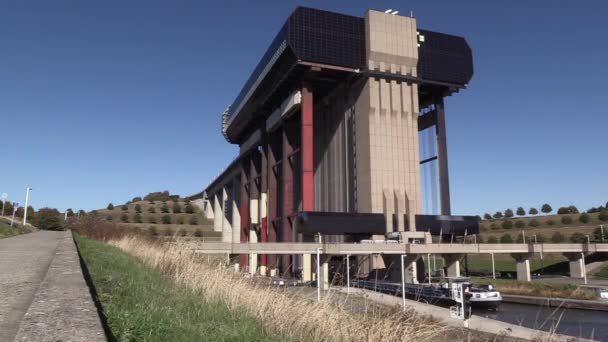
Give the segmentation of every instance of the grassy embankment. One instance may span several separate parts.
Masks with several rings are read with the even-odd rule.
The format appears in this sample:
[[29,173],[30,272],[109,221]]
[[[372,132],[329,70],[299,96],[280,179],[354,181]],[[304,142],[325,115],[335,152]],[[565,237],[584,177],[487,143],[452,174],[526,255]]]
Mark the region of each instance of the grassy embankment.
[[[546,254],[542,260],[536,255],[530,259],[530,268],[532,273],[540,273],[542,269],[544,269],[561,262],[567,261],[567,259],[561,255],[557,254]],[[468,266],[470,271],[475,271],[492,272],[492,263],[490,255],[478,255],[470,254],[468,257]],[[515,260],[509,255],[495,254],[495,272],[516,272],[516,265]],[[435,259],[431,258],[431,270],[434,266],[438,270],[444,267],[444,259],[438,256]],[[463,258],[461,261],[461,272],[464,272],[465,268],[465,262]],[[427,256],[422,257],[427,268]]]
[[25,233],[23,230],[15,227],[11,227],[9,223],[5,222],[4,220],[0,220],[0,238],[4,238],[19,235]]
[[[483,220],[480,224],[481,236],[486,243],[491,236],[499,240],[505,234],[509,234],[514,241],[521,236],[521,232],[524,231],[527,239],[531,239],[535,234],[539,239],[551,244],[551,238],[556,232],[563,235],[565,242],[570,242],[571,235],[579,233],[593,237],[593,232],[602,224],[608,232],[608,222],[600,221],[598,212],[588,214],[589,222],[585,223],[579,221],[580,214],[564,214],[517,217],[511,218],[512,228],[504,229],[502,224],[506,219]],[[537,254],[530,261],[530,266],[533,273],[552,274],[564,274],[568,271],[566,264],[558,265],[567,262],[566,258],[559,254],[545,254],[542,261]],[[469,256],[469,269],[477,271],[486,271],[491,270],[490,256]],[[515,264],[512,258],[507,255],[496,255],[495,264],[497,272],[515,272]],[[593,277],[602,278],[608,277],[608,268],[605,273],[598,272]],[[564,216],[572,219],[572,223],[562,223]],[[517,227],[518,221],[522,228]]]
[[118,341],[219,341],[223,340],[246,341],[272,340],[252,316],[232,312],[224,305],[218,302],[201,300],[200,291],[193,291],[182,284],[176,284],[156,270],[143,264],[140,260],[111,245],[77,236],[78,247],[93,281],[105,317],[112,333]]
[[[110,242],[129,254],[139,258],[146,266],[159,271],[170,281],[196,295],[190,301],[201,303],[203,309],[207,305],[218,305],[227,309],[231,314],[254,318],[269,335],[281,340],[329,341],[400,341],[404,340],[425,341],[437,338],[448,332],[447,328],[418,315],[412,309],[405,312],[398,310],[379,313],[370,309],[365,304],[364,311],[354,312],[325,300],[318,304],[303,296],[283,289],[269,288],[266,282],[255,282],[217,264],[211,265],[174,245],[152,244],[140,238],[132,237],[126,237]],[[129,280],[124,280],[117,283],[117,279],[128,277],[132,271],[127,271],[121,274],[110,276],[104,281],[97,280],[98,286],[106,289],[106,295],[100,295],[102,304],[124,292],[122,288],[129,287]],[[147,307],[146,300],[151,301],[158,292],[143,297],[138,293],[132,293],[127,296],[137,296],[135,300],[122,299],[125,312],[133,305],[142,305]],[[116,269],[116,260],[110,259],[98,267]],[[110,309],[108,314],[123,320],[130,318],[127,312],[117,316]],[[103,245],[87,241],[90,245],[101,249]],[[138,263],[121,253],[121,259],[125,258]],[[179,340],[174,335],[168,340]],[[142,311],[154,310],[153,306]],[[176,316],[188,316],[187,312]],[[200,322],[201,318],[196,318],[195,322]],[[94,280],[97,275],[92,271]],[[176,314],[167,314],[175,318]],[[171,308],[164,308],[163,313]]]
[[594,291],[590,289],[571,284],[552,284],[533,281],[535,282],[523,282],[512,280],[480,278],[474,278],[473,280],[474,284],[492,284],[503,294],[508,294],[529,296],[557,298],[578,299],[588,300],[595,299],[597,297]]
[[606,267],[604,268],[598,272],[593,275],[597,278],[608,279],[608,267]]

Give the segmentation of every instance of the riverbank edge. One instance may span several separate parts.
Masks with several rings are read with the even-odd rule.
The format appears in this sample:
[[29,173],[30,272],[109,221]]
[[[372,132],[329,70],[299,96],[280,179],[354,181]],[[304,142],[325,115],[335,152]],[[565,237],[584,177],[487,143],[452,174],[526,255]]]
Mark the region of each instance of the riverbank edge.
[[585,300],[573,299],[555,298],[543,297],[529,296],[505,294],[501,294],[504,302],[507,303],[526,304],[530,304],[557,308],[558,307],[572,309],[577,309],[595,311],[608,311],[608,301],[596,300]]
[[[578,341],[589,341],[591,340],[578,338],[572,336],[557,334],[552,334],[548,332],[525,327],[492,319],[474,315],[465,322],[457,319],[451,318],[449,313],[449,309],[408,299],[406,299],[406,306],[410,307],[420,314],[429,316],[443,324],[455,327],[465,327],[472,330],[520,340],[532,341],[549,337],[551,341],[570,341],[575,338]],[[350,295],[362,295],[369,299],[385,305],[402,305],[402,298],[369,290],[356,288],[350,288]],[[335,289],[346,294],[348,289],[340,287]]]

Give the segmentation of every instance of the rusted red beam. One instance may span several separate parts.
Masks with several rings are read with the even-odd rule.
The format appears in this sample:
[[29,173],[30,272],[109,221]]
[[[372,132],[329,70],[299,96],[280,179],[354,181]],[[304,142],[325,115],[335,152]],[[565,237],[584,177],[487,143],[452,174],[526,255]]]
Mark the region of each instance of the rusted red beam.
[[[282,194],[281,233],[280,231],[281,242],[293,242],[293,234],[291,218],[294,212],[295,207],[294,202],[294,178],[293,165],[288,160],[294,149],[293,143],[294,135],[294,127],[293,122],[288,121],[284,121],[282,132],[282,161],[281,165],[282,169],[282,185]],[[291,255],[281,255],[281,270],[283,276],[288,277],[292,276],[293,264]]]
[[[266,198],[265,197],[266,202],[268,201],[268,141],[267,137],[263,137],[261,152],[260,171],[260,190],[262,194],[265,194]],[[263,243],[267,242],[268,220],[267,213],[268,215],[267,203],[261,202],[265,199],[261,195],[260,200],[260,208],[265,208],[265,210],[260,210],[261,224],[260,232],[261,238],[261,242]],[[260,257],[260,262],[261,266],[267,266],[267,255],[263,253]]]
[[[280,170],[277,166],[279,156],[280,146],[279,135],[273,132],[269,132],[267,138],[268,138],[267,161],[267,167],[268,173],[267,177],[268,185],[268,215],[267,219],[268,231],[267,242],[277,242],[277,223],[276,223],[278,216],[278,177]],[[267,255],[267,265],[270,270],[277,268],[277,255]]]
[[313,112],[313,95],[312,91],[309,87],[305,86],[302,88],[301,127],[301,144],[300,148],[301,152],[301,166],[302,168],[301,181],[302,211],[314,211],[314,174],[313,153],[314,149]]

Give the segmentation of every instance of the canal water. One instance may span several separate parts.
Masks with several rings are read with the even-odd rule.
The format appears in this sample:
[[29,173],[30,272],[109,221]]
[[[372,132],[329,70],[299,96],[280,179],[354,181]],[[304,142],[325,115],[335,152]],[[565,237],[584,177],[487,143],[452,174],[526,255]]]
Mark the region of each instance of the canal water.
[[473,314],[535,329],[547,331],[552,331],[562,334],[585,338],[592,338],[599,341],[608,341],[608,312],[600,311],[555,308],[541,307],[533,305],[502,303],[497,312],[482,310],[473,310]]

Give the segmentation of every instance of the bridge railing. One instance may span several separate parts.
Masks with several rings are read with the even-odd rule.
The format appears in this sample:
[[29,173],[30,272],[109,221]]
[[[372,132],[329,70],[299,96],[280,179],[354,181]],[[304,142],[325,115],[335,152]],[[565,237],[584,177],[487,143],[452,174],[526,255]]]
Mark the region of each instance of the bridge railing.
[[198,242],[189,244],[188,247],[199,253],[264,254],[316,254],[317,248],[321,248],[323,254],[339,255],[390,254],[470,254],[509,253],[583,253],[608,252],[608,243],[567,243],[557,244],[553,243],[533,244],[451,244],[447,243],[419,244],[407,244],[403,243],[389,244],[332,243],[237,243],[215,242]]

